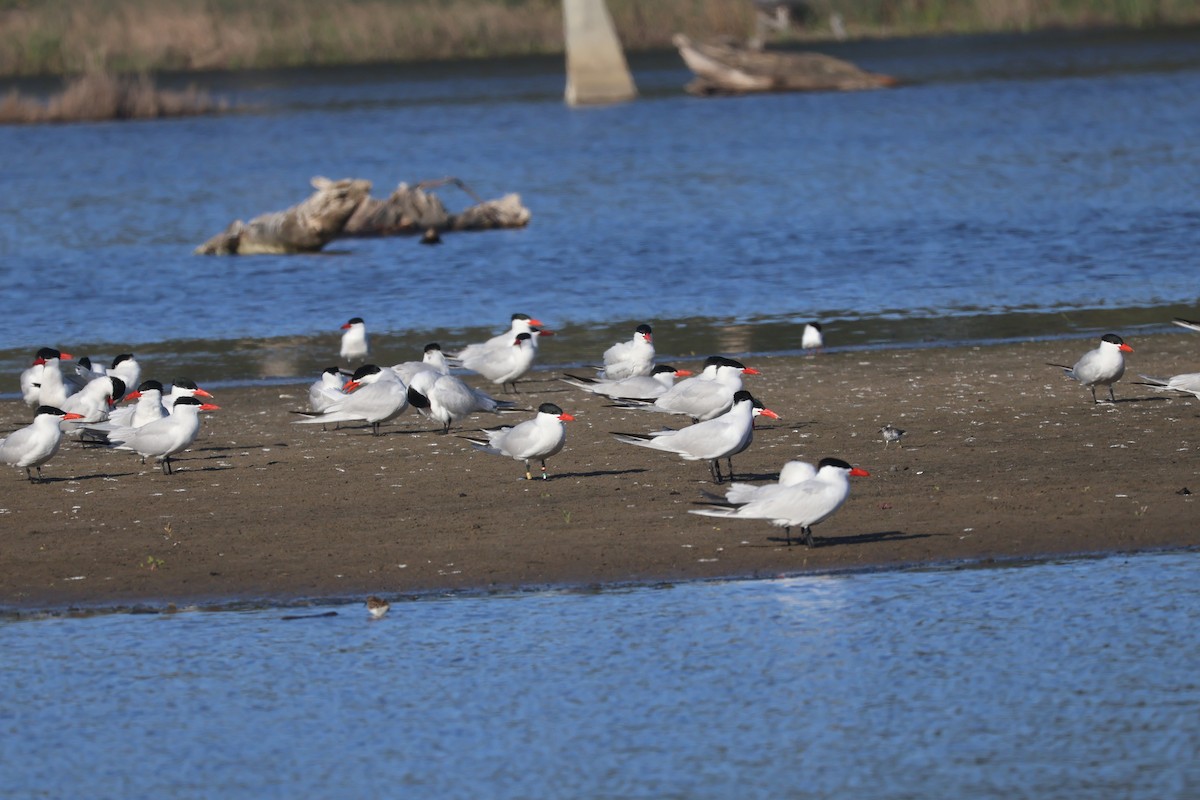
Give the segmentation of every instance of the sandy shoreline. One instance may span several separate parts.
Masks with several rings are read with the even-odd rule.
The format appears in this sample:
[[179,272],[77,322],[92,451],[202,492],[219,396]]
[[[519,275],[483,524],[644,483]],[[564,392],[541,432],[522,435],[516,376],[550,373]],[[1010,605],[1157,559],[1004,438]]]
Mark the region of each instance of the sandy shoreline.
[[[305,386],[261,387],[220,391],[221,411],[206,416],[201,438],[167,477],[129,453],[67,445],[44,469],[51,482],[31,486],[16,469],[1,472],[0,609],[11,611],[210,604],[566,585],[583,586],[754,576],[1054,554],[1121,552],[1200,545],[1196,498],[1200,491],[1200,403],[1131,384],[1138,372],[1164,376],[1200,369],[1200,337],[1185,332],[1135,339],[1126,379],[1116,386],[1117,404],[1092,405],[1089,393],[1043,362],[1071,362],[1093,344],[1077,340],[939,349],[828,353],[815,357],[743,359],[764,374],[746,379],[746,387],[783,418],[758,426],[752,447],[733,461],[739,480],[767,481],[788,459],[836,456],[867,469],[842,511],[815,529],[821,547],[784,546],[782,531],[763,522],[711,519],[685,513],[703,490],[713,490],[704,464],[617,443],[608,433],[680,424],[659,414],[617,408],[539,372],[516,400],[531,407],[549,399],[575,415],[564,452],[550,461],[551,481],[524,481],[520,463],[472,451],[466,441],[408,413],[375,438],[362,429],[293,425],[289,410],[304,407]],[[27,422],[29,410],[17,400],[0,406],[0,433]],[[902,446],[885,447],[877,429],[889,422],[908,431]],[[465,429],[498,424],[493,416],[471,419]]]

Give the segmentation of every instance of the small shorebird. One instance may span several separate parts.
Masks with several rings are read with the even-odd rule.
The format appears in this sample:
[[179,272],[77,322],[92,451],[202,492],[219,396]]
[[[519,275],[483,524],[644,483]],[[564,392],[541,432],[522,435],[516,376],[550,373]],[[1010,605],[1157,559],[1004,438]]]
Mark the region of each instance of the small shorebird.
[[890,443],[894,442],[902,447],[901,438],[905,435],[906,430],[897,428],[889,423],[880,429],[885,445],[885,449]]
[[377,596],[371,595],[366,600],[366,607],[372,618],[373,619],[378,619],[384,616],[390,608],[389,602]]
[[565,442],[565,429],[564,422],[573,421],[574,417],[553,403],[541,403],[535,417],[513,426],[503,426],[480,431],[482,436],[464,436],[475,449],[491,454],[506,456],[515,460],[524,461],[526,480],[532,479],[530,461],[535,459],[541,462],[542,478],[547,479],[546,459],[561,451]]
[[1075,379],[1091,390],[1094,404],[1098,402],[1096,395],[1096,386],[1103,385],[1108,387],[1110,402],[1116,403],[1112,385],[1121,378],[1125,371],[1124,353],[1133,352],[1132,347],[1125,343],[1119,336],[1110,333],[1103,336],[1098,347],[1085,353],[1072,367],[1048,362],[1048,365],[1063,369],[1068,377]]
[[370,352],[369,341],[364,320],[360,317],[354,317],[340,327],[344,330],[341,341],[340,354],[341,358],[351,363],[364,360]]
[[699,504],[711,507],[700,509],[690,509],[689,513],[714,517],[767,520],[773,525],[785,528],[786,543],[791,546],[790,529],[794,526],[800,526],[807,547],[815,546],[811,528],[826,519],[838,510],[848,497],[850,490],[849,476],[870,476],[868,472],[837,458],[824,458],[819,463],[816,475],[800,483],[779,488],[775,491],[754,496],[747,502],[735,502],[726,497],[725,501],[706,501]]

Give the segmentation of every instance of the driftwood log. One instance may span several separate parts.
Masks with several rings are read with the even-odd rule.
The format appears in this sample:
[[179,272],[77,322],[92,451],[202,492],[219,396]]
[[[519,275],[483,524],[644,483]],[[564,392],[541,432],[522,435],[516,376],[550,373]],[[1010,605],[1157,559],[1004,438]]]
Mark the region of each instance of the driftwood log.
[[[195,253],[213,255],[316,252],[336,238],[414,234],[422,234],[425,241],[437,241],[439,232],[525,227],[530,219],[530,211],[521,204],[519,194],[509,194],[495,200],[483,201],[458,179],[448,178],[420,183],[413,187],[403,183],[386,199],[370,198],[371,182],[358,179],[329,180],[317,177],[312,179],[315,193],[302,203],[285,210],[264,214],[246,223],[238,220],[196,249]],[[440,199],[425,188],[454,183],[473,197],[477,202],[457,215],[449,213]]]
[[695,43],[683,34],[675,34],[673,41],[684,61],[697,78],[685,87],[689,93],[701,95],[797,91],[844,91],[876,89],[894,86],[899,82],[890,76],[866,72],[848,61],[814,52],[792,53],[752,50],[733,43]]
[[279,254],[317,252],[338,236],[353,213],[369,195],[371,182],[358,179],[345,179],[334,181],[316,176],[311,182],[316,192],[301,203],[285,210],[263,214],[246,222],[238,220],[196,249],[197,254],[215,255],[250,254]]
[[[342,232],[342,236],[375,236],[427,234],[431,232],[482,230],[525,227],[528,223],[532,214],[521,203],[519,194],[509,194],[495,200],[483,201],[458,178],[444,178],[439,180],[425,181],[411,187],[404,182],[386,199],[366,198],[350,218]],[[425,189],[451,183],[469,194],[477,202],[458,214],[449,213],[440,199]]]

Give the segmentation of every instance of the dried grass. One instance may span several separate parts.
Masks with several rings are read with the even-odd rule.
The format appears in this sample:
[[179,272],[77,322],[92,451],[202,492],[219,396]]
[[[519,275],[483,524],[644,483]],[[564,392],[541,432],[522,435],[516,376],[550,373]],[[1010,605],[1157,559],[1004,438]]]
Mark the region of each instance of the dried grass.
[[22,95],[14,89],[0,100],[0,124],[58,123],[80,121],[143,119],[188,116],[220,112],[227,109],[226,101],[214,99],[193,87],[183,91],[159,90],[148,76],[122,77],[104,73],[90,73],[69,81],[63,92],[44,101]]

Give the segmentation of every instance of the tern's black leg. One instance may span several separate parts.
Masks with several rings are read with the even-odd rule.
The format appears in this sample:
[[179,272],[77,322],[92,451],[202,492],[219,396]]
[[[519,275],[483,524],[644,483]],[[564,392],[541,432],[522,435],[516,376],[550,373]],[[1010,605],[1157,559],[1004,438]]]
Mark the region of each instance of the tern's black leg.
[[805,536],[805,541],[806,547],[814,547],[814,540],[812,532],[810,527],[806,526],[802,528],[802,530]]
[[790,547],[792,543],[790,536],[790,526],[785,526],[785,538],[786,544]]
[[734,479],[734,474],[732,466],[732,461],[731,457],[727,457],[728,475],[728,479],[731,483]]
[[1113,385],[1109,383],[1108,389],[1110,401],[1111,403],[1115,404],[1115,396],[1113,390]]
[[543,458],[540,463],[541,463],[541,476],[543,480],[547,480],[548,478],[546,462]]

